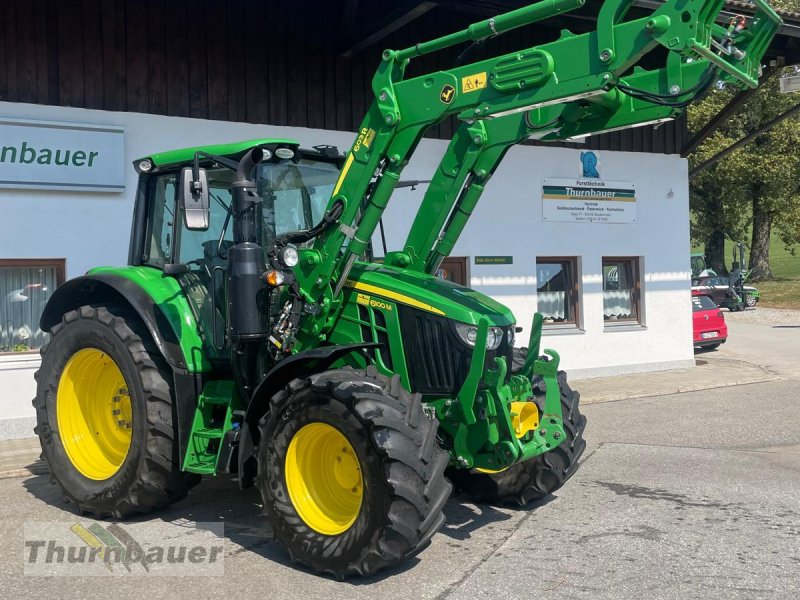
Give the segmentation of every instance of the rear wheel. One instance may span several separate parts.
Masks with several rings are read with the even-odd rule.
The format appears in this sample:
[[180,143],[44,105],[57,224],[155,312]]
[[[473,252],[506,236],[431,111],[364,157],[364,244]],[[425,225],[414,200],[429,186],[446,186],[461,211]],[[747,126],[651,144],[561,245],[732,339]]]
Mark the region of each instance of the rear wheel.
[[746,306],[751,308],[756,306],[757,302],[757,297],[751,294],[746,294],[745,297],[745,302]]
[[[585,448],[583,433],[587,420],[579,411],[579,393],[571,389],[567,382],[566,372],[560,371],[557,376],[561,394],[561,403],[566,439],[553,450],[498,472],[452,469],[447,473],[456,488],[480,502],[497,503],[513,503],[523,505],[551,494],[558,489],[576,472],[580,458]],[[542,408],[544,400],[545,388],[543,379],[536,375],[533,381],[534,401]],[[523,367],[527,354],[527,348],[515,348],[512,363],[512,373],[518,373]]]
[[172,417],[172,397],[168,370],[157,350],[148,351],[144,340],[149,340],[135,317],[116,308],[84,306],[63,315],[61,323],[52,329],[50,342],[42,349],[42,364],[37,376],[37,396],[33,402],[37,415],[37,432],[53,480],[80,511],[99,517],[123,517],[131,514],[150,512],[184,496],[200,477],[179,471]]
[[339,578],[370,574],[399,563],[422,550],[444,522],[443,507],[452,489],[443,472],[449,457],[436,443],[437,421],[426,416],[419,396],[404,391],[397,376],[389,380],[370,368],[365,371],[342,369],[323,372],[304,379],[297,379],[272,399],[271,411],[261,420],[257,483],[276,539],[286,547],[292,559]]

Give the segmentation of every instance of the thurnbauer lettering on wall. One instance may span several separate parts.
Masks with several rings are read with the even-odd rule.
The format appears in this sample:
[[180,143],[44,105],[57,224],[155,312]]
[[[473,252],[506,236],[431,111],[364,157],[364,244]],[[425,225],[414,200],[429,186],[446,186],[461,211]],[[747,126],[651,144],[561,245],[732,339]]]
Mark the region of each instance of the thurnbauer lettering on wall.
[[45,148],[37,149],[23,141],[20,146],[0,146],[0,163],[35,164],[44,165],[69,166],[90,168],[94,166],[96,160],[99,155],[98,151],[91,151],[63,149],[55,149]]

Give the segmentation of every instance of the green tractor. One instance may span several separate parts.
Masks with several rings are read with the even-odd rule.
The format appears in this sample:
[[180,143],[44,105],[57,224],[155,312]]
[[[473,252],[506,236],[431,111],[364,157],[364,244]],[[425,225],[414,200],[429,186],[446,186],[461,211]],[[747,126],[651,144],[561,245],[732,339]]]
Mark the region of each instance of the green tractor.
[[[443,508],[454,485],[482,501],[526,503],[554,492],[575,472],[583,449],[585,421],[554,350],[540,352],[541,316],[533,318],[527,349],[516,346],[517,323],[509,309],[481,293],[435,277],[507,149],[530,137],[556,141],[673,118],[718,81],[735,86],[755,86],[760,59],[781,21],[765,2],[756,0],[757,17],[716,24],[724,0],[669,0],[645,18],[626,18],[633,0],[606,0],[600,11],[597,31],[581,35],[564,32],[558,40],[521,51],[412,78],[403,77],[410,59],[457,44],[479,41],[583,5],[584,0],[548,0],[472,25],[468,29],[399,51],[385,50],[373,82],[375,99],[346,155],[327,145],[306,149],[289,139],[262,139],[153,154],[134,162],[139,175],[127,268],[98,267],[58,288],[46,307],[40,325],[50,336],[37,377],[37,432],[54,480],[80,511],[99,517],[121,518],[158,509],[180,498],[205,475],[236,473],[242,487],[257,485],[275,537],[295,560],[337,577],[372,574],[420,552],[444,522]],[[370,242],[405,165],[428,127],[454,114],[462,122],[430,184],[403,248],[387,253],[383,265],[370,262]],[[658,49],[665,66],[651,71],[635,67],[640,58]]]

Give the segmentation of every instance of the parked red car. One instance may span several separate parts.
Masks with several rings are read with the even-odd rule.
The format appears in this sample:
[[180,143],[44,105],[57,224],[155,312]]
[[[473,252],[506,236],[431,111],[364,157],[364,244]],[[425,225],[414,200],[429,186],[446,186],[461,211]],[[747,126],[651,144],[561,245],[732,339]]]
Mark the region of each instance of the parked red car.
[[693,292],[692,297],[693,323],[693,333],[694,347],[713,349],[726,341],[728,333],[723,313],[710,296]]

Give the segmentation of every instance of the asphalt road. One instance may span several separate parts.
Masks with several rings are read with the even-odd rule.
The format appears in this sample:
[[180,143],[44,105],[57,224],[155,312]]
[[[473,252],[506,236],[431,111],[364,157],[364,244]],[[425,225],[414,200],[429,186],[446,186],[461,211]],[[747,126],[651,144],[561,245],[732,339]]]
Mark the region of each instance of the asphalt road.
[[[0,597],[9,598],[218,598],[480,598],[615,598],[792,599],[800,597],[800,399],[797,389],[797,366],[785,365],[787,380],[586,406],[588,447],[581,468],[572,480],[550,500],[521,510],[474,505],[455,497],[447,505],[447,524],[424,552],[401,568],[368,580],[353,580],[342,583],[315,576],[287,563],[286,554],[270,539],[270,530],[259,514],[258,495],[251,490],[241,493],[234,482],[221,477],[203,483],[188,497],[150,520],[225,521],[225,577],[48,578],[23,576],[23,523],[76,518],[44,476],[0,481]],[[746,347],[770,364],[770,336],[760,331]],[[781,343],[800,346],[800,331]],[[742,328],[732,321],[732,335]]]
[[750,361],[767,367],[770,372],[783,378],[800,380],[800,311],[789,311],[760,308],[737,313],[724,312],[729,329],[729,340],[721,346],[719,352],[720,356]]

